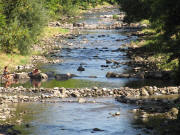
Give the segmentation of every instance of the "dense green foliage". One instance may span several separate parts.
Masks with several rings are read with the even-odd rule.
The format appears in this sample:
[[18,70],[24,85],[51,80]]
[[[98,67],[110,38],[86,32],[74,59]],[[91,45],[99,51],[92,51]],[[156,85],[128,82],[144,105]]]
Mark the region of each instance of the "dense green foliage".
[[2,24],[0,27],[1,32],[0,33],[1,38],[0,39],[0,43],[1,49],[5,51],[7,53],[11,53],[14,49],[18,49],[19,50],[21,54],[26,54],[28,51],[31,44],[37,39],[37,35],[39,35],[46,21],[45,12],[42,7],[42,3],[37,1],[37,0],[0,0],[1,6],[0,4],[1,8],[0,16],[3,20],[2,19],[0,23]]
[[[152,26],[160,36],[161,38],[158,39],[159,44],[161,44],[161,46],[164,50],[163,51],[167,53],[171,53],[171,56],[168,61],[170,62],[171,60],[178,59],[180,64],[180,1],[176,0],[120,0],[119,3],[121,6],[121,10],[125,11],[126,15],[125,21],[130,22],[136,22],[144,19],[148,19],[151,22]],[[179,67],[179,72],[180,70],[180,65]]]
[[90,7],[94,7],[99,4],[102,4],[104,1],[112,4],[116,1],[112,0],[0,0],[0,50],[5,52],[7,53],[11,53],[14,51],[18,51],[22,54],[27,54],[27,53],[30,49],[31,45],[36,41],[38,36],[41,32],[44,27],[47,23],[48,22],[48,18],[55,19],[60,19],[60,17],[67,16],[76,16],[78,13],[79,9],[87,9],[90,5]]
[[79,13],[77,13],[79,9],[88,9],[90,6],[95,7],[95,6],[103,4],[103,2],[107,2],[111,4],[117,3],[116,2],[116,0],[45,0],[45,6],[49,11],[51,17],[66,16],[64,15],[70,16],[74,16],[78,14]]

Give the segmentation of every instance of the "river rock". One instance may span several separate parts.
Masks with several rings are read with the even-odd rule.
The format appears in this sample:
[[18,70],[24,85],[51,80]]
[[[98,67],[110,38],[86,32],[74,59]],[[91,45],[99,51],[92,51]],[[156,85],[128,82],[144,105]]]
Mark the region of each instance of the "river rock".
[[85,25],[85,23],[73,23],[73,27],[84,27]]
[[103,130],[98,128],[94,128],[93,131],[105,131]]
[[84,69],[82,65],[80,65],[77,70],[78,71],[85,71],[85,67]]
[[83,98],[79,98],[78,101],[78,103],[85,103],[87,101]]
[[35,75],[34,75],[31,73],[29,73],[28,76],[32,79],[42,80],[45,79],[45,80],[49,78],[48,77],[45,73],[39,73]]
[[132,76],[129,74],[121,74],[113,72],[107,72],[106,77],[109,78],[128,78]]
[[55,77],[56,80],[67,80],[73,78],[71,77],[76,77],[76,75],[69,73],[65,74],[56,74]]
[[179,112],[179,110],[178,109],[174,107],[174,108],[171,109],[168,113],[171,117],[171,119],[176,119]]
[[154,90],[153,87],[148,87],[146,90],[148,91],[149,95],[153,95],[154,94]]
[[72,97],[76,97],[76,98],[80,97],[80,93],[77,91],[76,91],[72,93],[71,94]]
[[62,96],[59,90],[54,90],[54,97],[62,97]]
[[149,94],[145,88],[141,88],[140,91],[141,96],[149,96]]
[[58,90],[63,94],[65,94],[66,93],[66,89],[63,87]]
[[96,91],[98,90],[98,87],[94,86],[92,89]]
[[179,93],[179,89],[176,87],[167,87],[167,89],[168,93],[173,94],[178,94]]
[[113,62],[110,60],[106,60],[106,64],[109,64]]
[[120,112],[116,112],[110,115],[114,116],[112,117],[120,116]]
[[28,74],[28,73],[23,72],[21,73],[16,73],[14,76],[15,79],[29,79],[30,78]]

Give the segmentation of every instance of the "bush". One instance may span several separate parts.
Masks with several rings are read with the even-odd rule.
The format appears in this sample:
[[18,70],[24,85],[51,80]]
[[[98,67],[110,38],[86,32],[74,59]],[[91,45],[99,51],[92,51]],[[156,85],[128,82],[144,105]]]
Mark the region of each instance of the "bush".
[[2,26],[0,26],[1,32],[1,36],[0,41],[1,49],[7,53],[11,53],[14,49],[18,49],[19,50],[21,54],[27,54],[30,49],[29,49],[34,42],[37,38],[45,24],[47,19],[45,13],[46,13],[43,7],[42,8],[42,3],[37,0],[0,0],[1,5],[3,8],[1,9],[1,13],[0,15],[4,17],[5,24]]

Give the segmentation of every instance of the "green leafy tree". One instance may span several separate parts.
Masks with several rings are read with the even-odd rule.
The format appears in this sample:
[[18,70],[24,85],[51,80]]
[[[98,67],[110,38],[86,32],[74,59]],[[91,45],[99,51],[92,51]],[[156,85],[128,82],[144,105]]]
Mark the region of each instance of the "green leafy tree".
[[47,21],[46,22],[46,17],[45,13],[46,13],[42,6],[42,3],[37,0],[0,0],[0,4],[1,2],[3,7],[2,9],[2,13],[5,19],[5,26],[1,26],[1,28],[3,28],[1,35],[1,41],[0,43],[2,48],[5,52],[10,53],[15,49],[19,50],[21,54],[25,54],[29,52],[31,46],[36,40],[42,29]]
[[[163,37],[160,42],[163,47],[166,48],[166,52],[168,52],[172,54],[168,62],[172,61],[170,60],[178,59],[179,63],[179,67],[178,72],[179,70],[179,77],[180,75],[180,1],[178,0],[120,0],[119,3],[121,8],[119,9],[124,10],[126,14],[125,21],[130,22],[134,22],[139,21],[143,19],[149,19],[152,25],[159,33]],[[167,42],[164,45],[163,42]]]

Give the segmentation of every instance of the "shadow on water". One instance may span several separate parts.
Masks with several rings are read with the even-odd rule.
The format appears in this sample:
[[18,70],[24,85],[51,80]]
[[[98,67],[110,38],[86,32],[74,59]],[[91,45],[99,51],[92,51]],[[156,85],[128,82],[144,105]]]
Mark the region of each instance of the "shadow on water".
[[136,88],[140,88],[144,86],[153,86],[162,87],[173,86],[177,86],[178,84],[174,81],[170,80],[166,80],[162,81],[164,80],[149,79],[135,79],[137,80],[130,81],[125,84],[126,87]]

